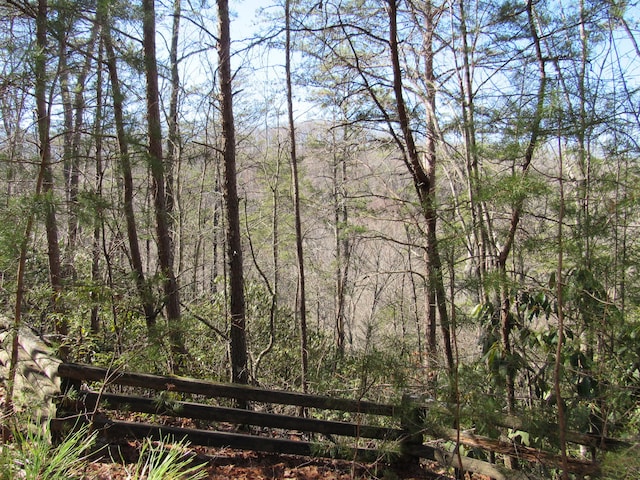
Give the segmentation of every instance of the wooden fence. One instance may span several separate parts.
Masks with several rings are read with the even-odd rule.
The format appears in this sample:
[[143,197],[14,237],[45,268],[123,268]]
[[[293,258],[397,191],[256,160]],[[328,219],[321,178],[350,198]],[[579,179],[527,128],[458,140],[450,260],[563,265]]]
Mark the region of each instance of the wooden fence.
[[[426,406],[407,394],[400,405],[394,405],[221,383],[210,382],[180,377],[126,372],[84,365],[62,363],[57,369],[64,385],[75,385],[78,390],[64,395],[59,407],[59,416],[52,421],[52,429],[59,430],[69,423],[90,422],[108,439],[137,438],[163,439],[169,436],[176,439],[185,439],[196,445],[309,456],[336,457],[366,461],[395,457],[403,461],[417,461],[422,458],[438,462],[444,466],[484,474],[496,479],[534,478],[495,464],[459,455],[437,445],[445,441],[542,464],[548,468],[561,468],[562,460],[556,453],[449,429],[431,428],[424,422]],[[119,420],[108,417],[106,412],[117,410],[191,419],[200,423],[221,422],[267,431],[268,435],[222,431],[209,428],[189,428]],[[599,448],[616,446],[617,441],[573,432],[569,437],[571,441]],[[599,469],[596,463],[570,457],[568,467],[570,472],[579,475],[595,475]],[[308,413],[306,417],[259,411],[275,405],[296,407]],[[213,398],[253,405],[255,409],[244,409],[208,404]],[[173,392],[193,395],[198,401],[169,400],[157,392]],[[330,412],[351,417],[351,421],[334,421],[316,418],[312,415],[327,417]],[[135,387],[127,389],[141,392],[137,395],[113,393],[114,386]],[[303,438],[295,440],[273,431],[304,432]],[[504,417],[505,425],[518,420]]]

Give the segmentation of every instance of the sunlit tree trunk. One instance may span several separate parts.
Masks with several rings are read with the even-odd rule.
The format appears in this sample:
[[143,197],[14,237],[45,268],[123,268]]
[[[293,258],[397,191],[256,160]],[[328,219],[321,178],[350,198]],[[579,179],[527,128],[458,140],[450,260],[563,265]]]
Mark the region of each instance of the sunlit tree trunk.
[[475,102],[472,81],[473,66],[467,28],[467,16],[464,0],[459,0],[458,5],[460,20],[461,53],[462,63],[459,76],[464,137],[465,141],[465,153],[467,176],[467,185],[472,223],[471,227],[474,242],[471,262],[475,266],[474,270],[480,281],[476,301],[488,302],[488,296],[485,287],[486,274],[489,267],[489,260],[488,249],[492,246],[484,216],[484,202],[480,200],[480,170],[478,149],[476,137]]
[[[34,63],[36,106],[39,140],[40,166],[35,188],[36,197],[40,196],[44,186],[45,170],[50,167],[50,149],[48,131],[50,125],[46,100],[46,56],[47,34],[47,12],[48,8],[46,0],[39,0],[36,12],[36,42],[37,50]],[[16,276],[16,293],[14,306],[13,333],[8,376],[5,381],[7,386],[5,397],[4,411],[8,419],[13,417],[13,412],[14,389],[19,356],[19,333],[22,326],[22,314],[24,298],[27,287],[25,283],[25,274],[28,252],[34,225],[34,212],[29,212],[20,246],[20,252]],[[3,429],[3,437],[7,430]]]
[[[332,129],[333,166],[332,171],[334,211],[336,263],[335,270],[335,315],[336,345],[339,354],[343,355],[345,351],[345,343],[347,323],[346,305],[349,276],[350,253],[351,249],[348,231],[348,216],[346,186],[347,173],[346,148],[339,146],[336,137],[336,129]],[[342,129],[343,135],[342,142],[346,141],[346,125]]]
[[70,273],[73,267],[72,252],[75,248],[78,224],[77,219],[77,195],[78,191],[77,184],[78,176],[77,171],[79,167],[77,158],[74,158],[73,149],[73,139],[74,135],[73,126],[73,105],[71,91],[67,48],[68,50],[67,40],[68,30],[71,26],[69,22],[63,20],[57,34],[58,42],[59,80],[63,114],[63,167],[68,218],[67,233],[67,247],[65,253],[64,267],[66,272]]
[[180,87],[180,78],[178,66],[178,43],[180,31],[181,0],[174,0],[172,32],[169,57],[171,76],[171,90],[169,103],[167,143],[166,168],[166,206],[170,237],[172,241],[172,252],[176,250],[178,244],[179,254],[178,266],[173,265],[174,270],[180,272],[182,268],[182,248],[181,235],[175,236],[172,231],[172,227],[175,223],[175,211],[180,193],[174,173],[180,160],[182,147],[180,138],[178,116],[178,106]]

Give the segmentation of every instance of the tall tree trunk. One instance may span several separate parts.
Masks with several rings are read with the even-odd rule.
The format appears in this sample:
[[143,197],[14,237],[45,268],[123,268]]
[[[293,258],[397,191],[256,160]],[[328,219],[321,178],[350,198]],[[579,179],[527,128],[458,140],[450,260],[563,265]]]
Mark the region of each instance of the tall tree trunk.
[[488,297],[485,282],[486,274],[489,267],[488,262],[489,257],[487,251],[490,246],[489,234],[484,219],[484,203],[480,198],[480,181],[478,151],[476,141],[475,108],[472,81],[472,72],[471,53],[469,45],[465,4],[465,0],[459,0],[458,5],[460,20],[460,34],[462,42],[461,52],[462,58],[462,74],[459,78],[462,101],[462,110],[467,176],[468,185],[467,185],[472,223],[472,231],[474,243],[471,260],[475,267],[476,274],[480,280],[479,284],[477,301],[488,302]]
[[[48,130],[49,126],[49,120],[46,101],[46,55],[47,33],[47,0],[39,0],[36,15],[36,42],[37,48],[34,71],[36,75],[35,89],[39,140],[40,166],[35,189],[36,197],[40,196],[44,184],[45,170],[49,168],[50,154],[46,155],[49,142]],[[20,252],[16,276],[16,294],[14,307],[13,332],[8,376],[6,380],[6,390],[4,410],[6,416],[11,419],[14,413],[13,406],[14,390],[19,354],[19,333],[22,326],[22,309],[26,287],[25,282],[25,272],[27,260],[29,243],[31,239],[34,222],[34,212],[30,211],[27,218],[24,233],[20,245]],[[3,441],[7,440],[5,434],[9,431],[3,428]],[[41,143],[44,138],[45,144]]]
[[[95,195],[100,201],[103,193],[103,181],[102,140],[103,130],[102,126],[103,104],[103,54],[104,50],[102,42],[99,42],[98,51],[96,79],[96,99],[94,123],[95,149]],[[92,302],[90,318],[90,328],[92,334],[97,334],[100,329],[100,310],[97,300],[98,296],[95,291],[99,282],[100,278],[101,238],[102,239],[103,211],[100,205],[95,213],[93,229],[92,250],[92,257],[91,280],[92,284],[91,297]],[[95,26],[99,26],[98,21]]]
[[69,76],[67,31],[72,25],[62,25],[63,31],[59,31],[60,84],[64,115],[63,158],[67,206],[67,240],[63,263],[64,272],[65,276],[75,278],[75,272],[74,259],[77,241],[79,225],[78,216],[78,201],[80,177],[80,151],[82,138],[85,108],[85,89],[87,77],[94,60],[93,52],[97,35],[98,21],[92,27],[89,40],[86,45],[85,61],[78,74],[72,96]]
[[[51,163],[50,120],[50,107],[47,102],[47,73],[46,69],[47,59],[47,21],[48,7],[47,0],[38,0],[36,23],[36,39],[37,51],[35,65],[35,92],[40,156],[43,175],[42,191],[46,198],[46,214],[45,218],[50,280],[53,294],[52,301],[52,308],[55,313],[55,332],[63,336],[68,335],[68,323],[64,315],[61,297],[63,289],[63,274],[61,266],[61,257],[58,239],[58,231],[53,186],[53,175]],[[61,356],[66,356],[69,351],[65,348],[61,348]]]
[[181,318],[179,290],[177,279],[174,273],[172,243],[169,227],[169,219],[165,189],[165,169],[162,145],[162,135],[159,96],[158,77],[155,42],[155,15],[154,0],[143,0],[143,46],[145,63],[148,141],[148,154],[153,186],[153,197],[155,214],[159,263],[162,275],[171,355],[171,368],[173,372],[178,372],[183,364],[186,350],[180,324]]
[[[209,155],[208,150],[204,153],[203,165],[200,180],[198,197],[198,203],[196,212],[197,228],[195,244],[193,256],[192,271],[191,292],[194,297],[198,296],[201,292],[207,291],[206,282],[206,273],[204,269],[205,263],[204,246],[205,242],[203,236],[203,228],[205,215],[203,211],[204,207],[205,189],[209,189],[205,185],[205,180],[208,176]],[[199,282],[199,273],[201,276],[201,282]]]
[[[390,26],[389,39],[393,77],[393,87],[398,119],[405,142],[404,152],[406,164],[412,176],[421,205],[426,224],[427,237],[426,242],[427,294],[427,317],[429,354],[433,360],[435,347],[436,310],[439,316],[445,352],[446,365],[450,373],[454,371],[455,365],[450,332],[446,293],[437,237],[437,213],[435,205],[435,177],[437,157],[436,146],[437,130],[435,122],[435,78],[433,68],[433,14],[431,5],[427,3],[424,15],[426,36],[424,41],[425,73],[428,89],[426,101],[428,129],[427,136],[426,169],[422,163],[411,129],[404,99],[397,26],[397,0],[388,0],[388,9]],[[431,368],[436,368],[432,361]]]
[[563,257],[564,251],[563,226],[565,211],[564,181],[563,177],[564,173],[562,147],[559,135],[558,140],[559,166],[558,173],[560,200],[558,217],[557,236],[558,252],[556,276],[557,310],[557,316],[558,320],[556,354],[554,365],[553,376],[554,390],[558,412],[557,414],[559,430],[559,439],[562,463],[562,480],[569,480],[566,434],[566,424],[565,408],[561,390],[562,381],[561,376],[563,356],[562,353],[565,335],[564,328],[564,308]]
[[579,24],[581,45],[580,62],[577,80],[579,108],[577,113],[579,122],[577,130],[578,164],[580,175],[577,191],[579,204],[577,224],[579,238],[583,241],[580,245],[583,263],[582,268],[591,269],[591,241],[592,235],[590,207],[591,167],[591,155],[588,132],[587,99],[586,82],[587,70],[589,64],[588,51],[588,35],[586,29],[586,16],[584,0],[580,0],[580,20]]
[[[511,359],[513,352],[511,344],[511,332],[513,325],[510,291],[507,275],[507,262],[511,252],[522,213],[524,199],[520,198],[512,210],[509,229],[502,248],[499,252],[497,262],[498,273],[501,280],[499,289],[500,301],[500,331],[502,347],[507,358]],[[539,83],[536,99],[536,109],[530,127],[530,134],[521,169],[522,176],[528,174],[539,139],[546,91],[546,76],[545,63],[535,21],[532,0],[528,0],[526,8],[528,19],[529,33],[531,37],[535,51],[535,57],[538,63]],[[515,371],[510,359],[506,374],[507,402],[508,412],[512,414],[515,410]]]
[[69,194],[69,212],[68,229],[67,250],[65,254],[67,259],[65,263],[70,267],[69,271],[75,275],[74,258],[79,228],[78,215],[78,200],[80,180],[80,167],[82,138],[85,110],[86,105],[85,98],[86,81],[94,60],[94,50],[97,38],[98,26],[96,22],[92,27],[89,41],[86,47],[87,51],[85,61],[75,83],[73,103],[75,114],[71,150],[71,167],[68,186]]
[[306,295],[305,280],[303,238],[301,219],[300,196],[298,164],[296,149],[295,123],[293,113],[291,70],[291,53],[290,0],[285,0],[285,64],[287,99],[290,145],[290,156],[291,162],[295,228],[296,236],[296,254],[298,270],[298,279],[296,312],[299,317],[300,334],[301,380],[302,391],[306,393],[308,389],[307,383],[308,361],[307,335]]
[[111,22],[108,11],[104,11],[109,5],[103,5],[98,11],[98,20],[103,26],[103,39],[106,55],[106,62],[109,73],[113,99],[113,112],[120,155],[119,159],[120,167],[123,178],[124,190],[123,207],[127,230],[130,258],[136,285],[143,309],[149,337],[155,336],[156,320],[157,314],[154,304],[153,295],[145,278],[140,247],[137,231],[133,201],[134,195],[134,189],[127,135],[125,130],[123,96],[118,75],[117,64],[111,33]]
[[[336,257],[335,276],[336,285],[335,300],[335,314],[336,346],[339,355],[343,355],[345,351],[346,326],[346,298],[349,268],[350,252],[350,241],[347,233],[348,213],[346,202],[346,179],[347,175],[346,158],[346,152],[338,153],[339,148],[335,138],[335,129],[332,129],[333,171],[333,191]],[[346,141],[346,133],[347,125],[342,128],[343,135],[342,142]]]
[[68,29],[72,26],[63,20],[57,33],[58,38],[59,78],[63,115],[63,154],[62,158],[68,219],[67,232],[67,247],[65,252],[64,267],[65,272],[71,273],[73,266],[72,258],[77,236],[77,185],[72,184],[72,177],[77,181],[78,177],[77,173],[78,163],[73,154],[73,106],[70,83],[70,75],[67,54],[68,45],[67,41]]
[[229,265],[231,330],[230,334],[231,378],[234,383],[248,384],[247,355],[245,318],[245,304],[243,262],[239,201],[237,189],[236,164],[236,148],[231,67],[231,54],[230,25],[228,0],[217,0],[219,16],[219,41],[218,46],[220,87],[224,165],[224,194],[227,211],[227,253]]
[[[174,179],[174,171],[179,160],[181,152],[181,145],[179,133],[178,112],[178,105],[180,86],[180,79],[178,67],[178,44],[180,29],[181,5],[181,0],[174,0],[172,32],[171,42],[169,56],[171,75],[171,91],[169,105],[167,145],[166,168],[166,202],[167,218],[170,228],[174,222],[173,216],[179,191],[176,187]],[[176,239],[172,238],[173,246],[173,250],[175,250]],[[178,271],[181,270],[182,262],[178,262]]]

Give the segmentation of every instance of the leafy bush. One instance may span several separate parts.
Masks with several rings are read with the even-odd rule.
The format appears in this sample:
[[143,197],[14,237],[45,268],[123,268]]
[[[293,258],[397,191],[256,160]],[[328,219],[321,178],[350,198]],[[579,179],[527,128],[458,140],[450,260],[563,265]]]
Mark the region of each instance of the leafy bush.
[[640,478],[640,445],[636,445],[631,448],[620,452],[610,452],[606,454],[602,463],[601,478],[604,480],[634,480]]

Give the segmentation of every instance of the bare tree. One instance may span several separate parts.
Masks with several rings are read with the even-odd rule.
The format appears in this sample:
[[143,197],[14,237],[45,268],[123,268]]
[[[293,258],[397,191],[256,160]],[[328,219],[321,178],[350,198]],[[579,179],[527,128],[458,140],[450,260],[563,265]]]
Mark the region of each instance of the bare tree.
[[405,103],[397,24],[397,0],[388,0],[390,56],[393,75],[393,89],[398,119],[404,142],[400,142],[399,136],[395,137],[403,153],[405,163],[412,176],[426,224],[427,301],[427,316],[429,351],[432,356],[435,349],[436,309],[439,316],[445,351],[445,357],[450,373],[455,367],[454,357],[451,341],[449,316],[446,304],[447,300],[437,236],[437,216],[435,195],[437,156],[436,143],[438,136],[435,115],[436,96],[433,62],[433,39],[436,14],[430,2],[425,3],[422,13],[424,28],[423,50],[427,88],[425,95],[427,119],[426,151],[424,155],[425,166],[418,150],[414,137]]

